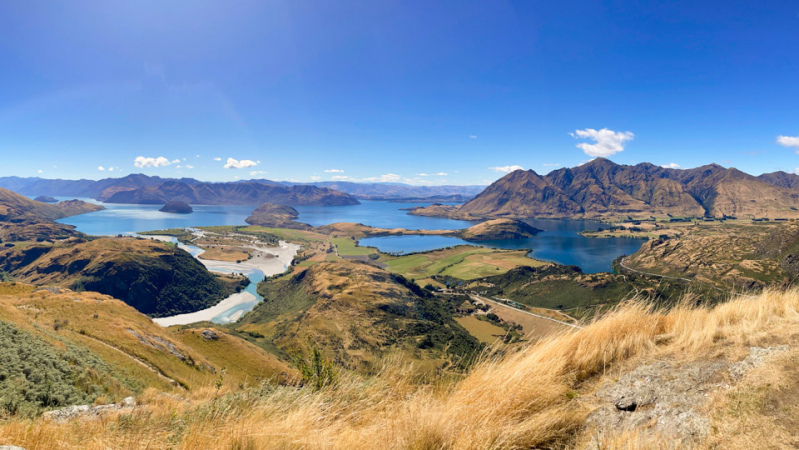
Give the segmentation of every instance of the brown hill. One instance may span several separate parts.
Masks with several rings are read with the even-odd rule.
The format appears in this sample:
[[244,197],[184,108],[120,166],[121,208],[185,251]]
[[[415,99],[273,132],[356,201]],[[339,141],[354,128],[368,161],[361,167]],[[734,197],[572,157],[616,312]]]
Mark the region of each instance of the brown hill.
[[513,217],[598,218],[664,216],[713,217],[735,216],[757,218],[799,217],[799,192],[789,188],[774,185],[733,168],[724,168],[715,164],[687,170],[667,169],[645,163],[632,166],[620,165],[603,158],[598,158],[581,166],[561,169],[542,177],[532,171],[519,170],[509,174],[489,186],[484,192],[459,208],[433,207],[417,209],[410,213],[420,215],[441,215],[467,219],[493,217]]
[[65,242],[52,245],[33,245],[0,250],[0,269],[12,275],[15,280],[38,285],[55,285],[72,289],[95,291],[121,299],[143,313],[159,316],[192,312],[212,306],[233,292],[234,288],[223,282],[206,270],[204,266],[186,252],[164,243],[150,240],[130,238],[103,238],[89,241]]
[[164,205],[159,211],[161,212],[165,212],[181,214],[189,214],[193,212],[192,207],[185,202],[173,200]]
[[268,203],[287,205],[310,205],[333,206],[359,204],[358,200],[347,194],[330,189],[304,185],[292,186],[272,185],[256,182],[218,183],[199,183],[191,184],[179,181],[168,181],[159,185],[127,190],[119,190],[108,196],[103,195],[104,201],[109,203],[164,204],[171,200],[177,200],[192,204],[221,205],[248,205]]
[[[95,292],[77,292],[62,288],[39,288],[19,282],[0,284],[0,362],[0,378],[14,381],[2,383],[4,400],[0,406],[0,415],[6,419],[10,416],[25,417],[45,410],[63,407],[68,405],[118,402],[128,395],[142,396],[148,388],[165,393],[185,394],[187,388],[195,392],[214,383],[225,368],[225,382],[234,385],[272,380],[283,381],[295,374],[292,368],[261,349],[215,327],[210,328],[216,339],[203,338],[200,333],[204,328],[180,330],[165,329],[123,302]],[[8,442],[7,438],[0,433],[0,440]],[[52,442],[42,447],[53,448]]]
[[316,264],[292,278],[272,281],[259,286],[259,291],[266,299],[242,318],[238,329],[245,332],[256,332],[266,336],[274,346],[289,355],[307,352],[309,342],[321,349],[340,366],[362,371],[371,371],[381,357],[397,353],[427,369],[438,368],[471,356],[479,347],[479,343],[451,318],[456,306],[464,302],[458,297],[454,303],[434,296],[401,277],[369,264],[350,259]]
[[760,180],[773,185],[776,186],[788,188],[799,188],[799,175],[792,173],[788,173],[781,171],[771,173],[767,173],[757,176]]
[[0,238],[4,241],[18,241],[56,239],[77,235],[72,226],[55,223],[54,220],[80,214],[104,209],[104,207],[78,200],[64,201],[53,205],[35,201],[5,189],[0,188]]
[[460,231],[459,236],[463,239],[469,241],[478,241],[508,239],[519,239],[532,237],[542,231],[519,220],[511,219],[492,219],[481,223]]
[[270,203],[265,203],[253,211],[253,213],[244,221],[251,225],[278,228],[303,229],[310,229],[310,225],[295,221],[299,217],[299,213],[292,207],[284,205],[278,205]]

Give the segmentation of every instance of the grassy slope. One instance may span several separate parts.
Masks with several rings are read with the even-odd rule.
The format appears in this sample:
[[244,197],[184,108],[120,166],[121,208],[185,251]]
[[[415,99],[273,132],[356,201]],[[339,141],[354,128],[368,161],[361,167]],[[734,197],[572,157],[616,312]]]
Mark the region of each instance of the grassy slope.
[[526,251],[510,251],[498,250],[480,247],[459,246],[452,248],[398,257],[388,262],[388,269],[409,278],[421,279],[436,275],[447,275],[466,280],[504,273],[516,266],[521,265],[536,267],[548,264],[526,257]]
[[18,280],[39,285],[55,285],[104,293],[124,300],[141,311],[158,315],[195,311],[213,305],[228,295],[232,290],[211,274],[198,262],[187,253],[171,245],[151,240],[128,238],[104,238],[78,242],[69,242],[53,245],[42,245],[26,248],[14,248],[0,251],[0,268],[11,274]]
[[[89,353],[102,362],[105,371],[94,370],[102,388],[98,393],[107,401],[118,400],[127,395],[140,395],[148,388],[169,392],[183,392],[183,387],[194,390],[213,385],[222,368],[227,368],[226,376],[229,382],[254,385],[265,379],[279,379],[293,373],[289,367],[261,349],[218,330],[219,340],[207,341],[198,337],[195,330],[173,331],[162,328],[121,301],[96,293],[77,293],[63,289],[58,292],[43,290],[36,291],[33,286],[17,283],[0,283],[0,320],[47,342],[58,354],[70,346]],[[1,386],[14,380],[0,380]],[[84,365],[78,361],[80,373]]]
[[428,368],[437,368],[463,357],[478,347],[476,341],[452,319],[452,315],[459,300],[452,302],[431,297],[428,293],[381,269],[364,263],[342,260],[318,264],[299,275],[287,277],[261,284],[258,290],[266,299],[234,327],[241,332],[255,332],[264,336],[259,344],[292,356],[307,351],[309,341],[321,349],[339,365],[360,371],[373,371],[378,360],[395,352]]
[[[379,376],[367,379],[345,375],[336,386],[316,392],[306,389],[287,388],[229,391],[229,395],[214,401],[209,393],[197,393],[184,402],[166,398],[150,402],[140,414],[83,423],[78,434],[70,424],[13,421],[0,425],[0,438],[32,449],[56,444],[63,448],[106,448],[121,442],[147,442],[149,446],[185,448],[385,448],[447,448],[470,449],[497,448],[674,448],[681,444],[676,437],[659,435],[649,428],[656,423],[640,423],[632,431],[596,429],[585,420],[602,402],[594,393],[607,382],[611,384],[646,360],[668,361],[676,366],[704,361],[740,361],[753,345],[763,347],[797,343],[794,331],[799,324],[799,292],[768,292],[755,299],[738,299],[712,309],[677,308],[668,313],[652,312],[639,305],[627,305],[597,323],[525,347],[518,351],[481,364],[462,380],[419,385],[400,367],[390,365]],[[793,373],[799,351],[794,348],[783,356],[767,360],[738,381],[721,375],[718,381],[728,388],[710,388],[698,409],[709,419],[708,436],[692,445],[699,448],[788,447],[799,428],[794,417],[799,391]],[[185,426],[173,426],[176,419]]]

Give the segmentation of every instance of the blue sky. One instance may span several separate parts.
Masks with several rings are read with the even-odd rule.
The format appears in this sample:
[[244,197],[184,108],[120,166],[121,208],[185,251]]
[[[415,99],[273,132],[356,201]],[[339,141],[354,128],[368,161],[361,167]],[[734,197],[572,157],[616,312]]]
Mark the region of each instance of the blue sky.
[[340,179],[402,181],[418,184],[487,184],[517,166],[543,173],[605,155],[619,163],[676,164],[685,168],[716,162],[755,174],[799,168],[799,6],[798,2],[430,1],[201,1],[82,1],[0,0],[0,175],[95,179],[134,173],[215,180],[258,178],[304,181]]

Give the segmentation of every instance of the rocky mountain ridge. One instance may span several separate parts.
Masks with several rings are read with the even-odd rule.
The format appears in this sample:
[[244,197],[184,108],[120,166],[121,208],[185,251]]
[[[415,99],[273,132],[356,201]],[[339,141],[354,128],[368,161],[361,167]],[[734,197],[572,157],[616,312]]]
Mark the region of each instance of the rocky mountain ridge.
[[646,163],[631,166],[617,164],[603,158],[596,159],[577,167],[560,169],[543,176],[531,170],[517,170],[496,181],[475,198],[461,206],[437,206],[414,209],[411,214],[468,219],[498,217],[530,218],[534,217],[598,219],[618,217],[691,217],[792,218],[799,217],[799,190],[794,190],[794,180],[790,174],[765,174],[757,178],[733,168],[727,168],[714,164],[686,170],[665,168]]

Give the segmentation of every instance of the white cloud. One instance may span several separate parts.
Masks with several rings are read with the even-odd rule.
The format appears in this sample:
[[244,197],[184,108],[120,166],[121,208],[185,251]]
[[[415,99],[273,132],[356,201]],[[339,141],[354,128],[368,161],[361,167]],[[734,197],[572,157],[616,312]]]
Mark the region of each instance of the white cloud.
[[200,158],[200,155],[198,154],[195,155],[196,158]]
[[439,172],[437,173],[430,174],[426,173],[420,173],[416,175],[420,177],[440,176],[448,176],[448,173],[444,172]]
[[344,173],[344,170],[338,169],[328,169],[323,171],[326,173]]
[[156,158],[139,156],[135,158],[134,163],[135,167],[141,168],[154,167],[160,167],[167,166],[174,163],[178,163],[180,160],[175,160],[171,161],[166,158],[162,156]]
[[261,174],[265,174],[268,172],[264,171],[252,171],[248,173],[252,176],[255,176]]
[[219,157],[216,157],[212,159],[215,161],[219,161],[223,160]]
[[469,137],[472,139],[476,139],[479,138],[475,135],[470,135]]
[[109,167],[108,171],[109,170],[110,171],[114,171],[115,170],[114,167]]
[[41,169],[37,170],[37,173],[43,173],[43,171],[44,170]]
[[232,158],[228,158],[224,168],[228,169],[232,168],[235,169],[239,169],[252,167],[257,165],[259,163],[251,160],[237,160]]
[[781,135],[777,137],[777,144],[787,147],[791,147],[799,149],[799,136],[787,136]]
[[634,139],[634,134],[628,131],[622,132],[615,132],[606,128],[598,130],[588,128],[583,130],[577,130],[569,135],[576,139],[586,139],[595,140],[595,144],[582,143],[575,145],[584,151],[588,156],[597,157],[607,157],[620,152],[624,150],[625,142]]
[[98,166],[97,170],[98,169],[99,171],[103,171],[106,169],[102,166]]
[[673,169],[681,169],[681,167],[679,164],[675,163],[668,163],[670,164],[661,165],[662,168]]
[[541,165],[549,167],[558,167],[561,165],[557,163],[544,163]]
[[350,177],[346,176],[333,176],[332,175],[331,180],[336,181],[349,181],[351,180]]
[[321,179],[321,177],[317,176],[312,176],[309,178],[313,181],[317,181]]
[[385,174],[378,177],[372,177],[364,178],[363,181],[376,182],[399,182],[403,178],[399,175],[390,173],[389,174]]
[[497,172],[508,173],[518,170],[524,170],[522,166],[516,165],[510,165],[508,166],[489,167],[489,169]]

